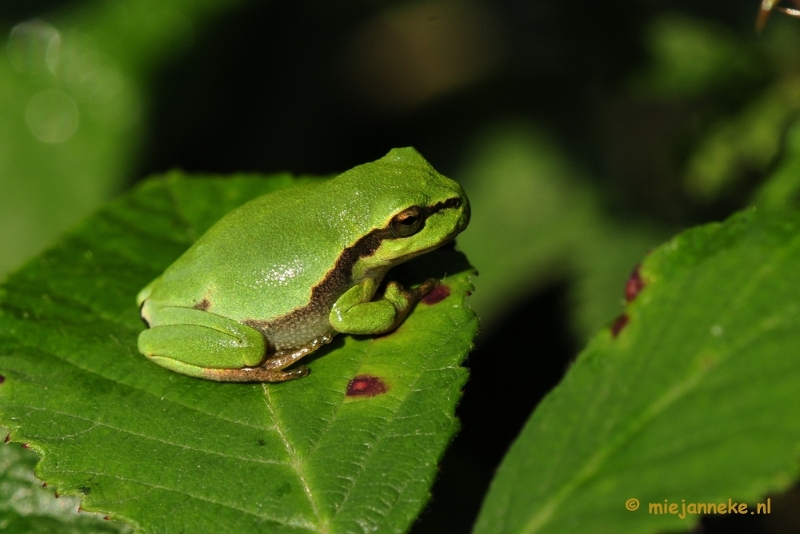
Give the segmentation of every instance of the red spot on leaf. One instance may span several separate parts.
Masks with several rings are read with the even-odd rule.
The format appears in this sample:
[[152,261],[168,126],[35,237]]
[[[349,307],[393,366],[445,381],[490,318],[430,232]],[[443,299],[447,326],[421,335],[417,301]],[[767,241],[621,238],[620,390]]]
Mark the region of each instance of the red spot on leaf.
[[21,445],[23,446],[22,447],[26,449],[30,448],[29,447],[29,444],[25,443]]
[[633,301],[639,293],[645,286],[640,274],[640,265],[636,265],[625,285],[625,294],[627,302]]
[[5,381],[5,377],[2,375],[0,375],[0,384],[1,384]]
[[629,322],[629,318],[627,314],[622,314],[615,320],[611,327],[611,332],[613,337],[617,337],[622,330]]
[[348,383],[347,390],[347,396],[364,396],[371,397],[386,393],[388,390],[388,386],[378,377],[367,375],[362,375],[354,378]]
[[109,516],[104,516],[103,519],[108,521],[109,520],[110,520]]
[[45,481],[42,485],[42,487],[47,487],[47,483]]
[[4,440],[4,443],[8,443],[10,439],[10,434],[7,434],[7,435]]
[[450,295],[450,289],[448,285],[440,284],[424,296],[422,300],[425,304],[432,305],[442,301]]
[[55,492],[54,495],[55,498],[59,498],[60,496],[58,492]]

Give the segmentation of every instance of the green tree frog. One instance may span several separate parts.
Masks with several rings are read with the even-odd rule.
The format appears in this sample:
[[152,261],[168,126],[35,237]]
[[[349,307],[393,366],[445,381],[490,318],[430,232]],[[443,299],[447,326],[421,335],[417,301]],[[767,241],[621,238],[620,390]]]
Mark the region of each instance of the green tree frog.
[[417,301],[439,283],[431,278],[412,290],[390,281],[382,295],[375,299],[376,291],[390,268],[452,240],[470,221],[469,201],[459,184],[437,172],[414,148],[394,149],[381,159],[354,168],[330,180],[293,187],[263,195],[228,213],[201,237],[181,257],[138,294],[137,302],[148,328],[139,334],[138,350],[156,363],[179,373],[212,380],[238,382],[279,382],[307,375],[307,367],[285,368],[329,342],[337,334],[380,334],[397,328]]

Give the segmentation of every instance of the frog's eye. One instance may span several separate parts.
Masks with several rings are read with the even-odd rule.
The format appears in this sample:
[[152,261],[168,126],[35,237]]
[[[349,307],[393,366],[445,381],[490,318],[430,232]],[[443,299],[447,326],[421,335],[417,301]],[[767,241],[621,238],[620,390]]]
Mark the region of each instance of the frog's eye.
[[394,217],[390,224],[390,228],[393,235],[400,238],[413,235],[419,231],[424,225],[424,212],[421,207],[413,206],[401,212]]

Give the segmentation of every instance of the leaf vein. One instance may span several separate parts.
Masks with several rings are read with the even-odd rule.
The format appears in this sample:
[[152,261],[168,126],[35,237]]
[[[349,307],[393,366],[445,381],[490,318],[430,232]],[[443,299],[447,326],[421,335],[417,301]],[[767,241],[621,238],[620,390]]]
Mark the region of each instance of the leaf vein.
[[86,474],[116,479],[125,482],[140,484],[152,489],[162,490],[168,492],[175,493],[195,499],[227,508],[259,518],[268,520],[288,526],[304,528],[312,532],[317,532],[313,525],[306,522],[297,521],[298,517],[286,518],[278,518],[274,516],[260,514],[248,509],[236,506],[232,504],[217,500],[198,494],[172,488],[149,481],[140,480],[115,474],[102,473],[88,470],[81,470],[59,469],[59,472],[73,474]]
[[56,439],[63,440],[78,434],[89,432],[94,428],[102,426],[119,432],[161,443],[196,452],[218,456],[225,458],[269,465],[291,465],[287,462],[282,462],[274,460],[244,457],[228,454],[221,452],[193,447],[153,436],[151,436],[116,426],[106,422],[93,420],[73,414],[47,408],[40,408],[32,406],[19,404],[15,406],[22,408],[26,408],[35,411],[60,415],[89,423],[93,426],[71,435],[57,436],[50,436],[51,439]]

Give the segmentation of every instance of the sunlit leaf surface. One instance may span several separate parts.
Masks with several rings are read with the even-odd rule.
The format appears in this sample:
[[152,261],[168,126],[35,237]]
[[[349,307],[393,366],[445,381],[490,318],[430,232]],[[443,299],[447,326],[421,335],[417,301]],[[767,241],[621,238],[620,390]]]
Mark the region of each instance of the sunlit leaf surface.
[[[222,384],[186,377],[154,365],[137,352],[136,339],[143,327],[134,301],[137,291],[157,275],[220,216],[249,198],[294,183],[290,176],[186,180],[174,174],[166,179],[149,181],[92,218],[56,246],[12,276],[0,290],[0,373],[6,378],[0,387],[0,421],[11,429],[11,440],[24,442],[43,456],[36,475],[61,493],[81,496],[83,509],[102,512],[148,532],[405,532],[426,502],[439,458],[459,425],[453,413],[468,372],[460,366],[478,326],[474,314],[464,306],[472,272],[461,254],[452,249],[434,252],[406,265],[398,275],[411,282],[447,273],[436,297],[419,304],[397,332],[379,337],[340,337],[309,359],[310,376],[282,384]],[[352,395],[365,390],[376,395]]]

